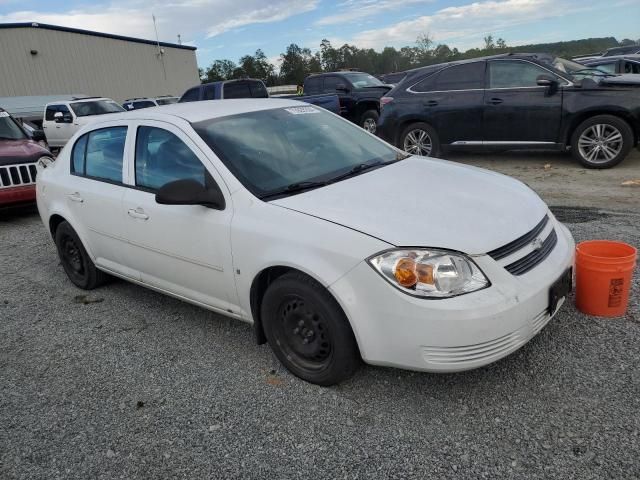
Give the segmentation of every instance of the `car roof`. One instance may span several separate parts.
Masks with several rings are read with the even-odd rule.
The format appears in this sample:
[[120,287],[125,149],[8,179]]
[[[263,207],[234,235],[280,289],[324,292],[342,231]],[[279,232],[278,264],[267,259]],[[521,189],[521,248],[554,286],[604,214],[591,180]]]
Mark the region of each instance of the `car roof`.
[[270,98],[264,99],[251,98],[245,99],[212,100],[171,104],[149,109],[142,109],[104,115],[106,121],[139,119],[144,120],[159,120],[170,121],[176,118],[183,119],[191,123],[244,113],[280,108],[299,106],[309,106],[301,101]]

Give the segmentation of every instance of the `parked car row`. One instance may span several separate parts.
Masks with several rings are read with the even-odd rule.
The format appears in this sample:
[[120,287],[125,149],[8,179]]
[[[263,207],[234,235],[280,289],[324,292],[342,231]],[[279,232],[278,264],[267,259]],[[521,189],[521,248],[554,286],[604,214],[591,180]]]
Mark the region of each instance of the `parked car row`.
[[507,54],[424,67],[408,72],[403,80],[381,99],[381,114],[378,135],[411,154],[437,156],[447,149],[539,149],[570,150],[575,158],[585,166],[592,168],[607,168],[618,164],[638,142],[640,130],[640,83],[635,75],[608,75],[596,69],[546,54]]

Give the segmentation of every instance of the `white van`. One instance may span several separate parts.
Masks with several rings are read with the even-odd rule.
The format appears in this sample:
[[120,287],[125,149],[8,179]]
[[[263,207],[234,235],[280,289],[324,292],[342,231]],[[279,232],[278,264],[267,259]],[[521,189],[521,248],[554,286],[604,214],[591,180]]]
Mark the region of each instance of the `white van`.
[[95,116],[100,115],[125,111],[117,102],[109,98],[99,97],[88,97],[67,101],[57,101],[46,104],[44,113],[43,126],[48,145],[53,148],[62,148],[72,136],[83,126],[89,123]]

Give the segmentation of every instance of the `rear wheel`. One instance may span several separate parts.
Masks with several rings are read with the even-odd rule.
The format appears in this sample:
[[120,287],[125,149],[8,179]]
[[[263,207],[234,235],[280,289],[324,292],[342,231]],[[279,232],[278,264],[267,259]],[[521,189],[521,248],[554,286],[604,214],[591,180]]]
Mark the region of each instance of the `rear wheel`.
[[266,291],[261,308],[261,315],[266,337],[275,354],[284,366],[295,375],[309,382],[325,386],[336,384],[350,377],[358,367],[360,359],[356,341],[347,319],[339,305],[326,289],[309,277],[299,272],[290,272],[276,279]]
[[613,167],[622,161],[627,155],[632,147],[633,139],[633,133],[626,121],[611,115],[598,115],[584,121],[578,126],[572,136],[571,143],[572,154],[581,164],[588,168],[603,169]]
[[55,234],[55,241],[59,257],[65,272],[73,284],[82,289],[89,290],[93,289],[105,282],[107,275],[103,272],[97,269],[85,249],[80,239],[68,222],[64,221],[58,225]]
[[360,124],[361,127],[370,133],[374,134],[376,133],[379,117],[379,113],[375,110],[369,110],[365,111],[361,117]]
[[434,157],[440,155],[440,143],[436,132],[431,126],[425,123],[414,123],[405,128],[400,138],[400,147],[406,152],[413,155],[428,156]]

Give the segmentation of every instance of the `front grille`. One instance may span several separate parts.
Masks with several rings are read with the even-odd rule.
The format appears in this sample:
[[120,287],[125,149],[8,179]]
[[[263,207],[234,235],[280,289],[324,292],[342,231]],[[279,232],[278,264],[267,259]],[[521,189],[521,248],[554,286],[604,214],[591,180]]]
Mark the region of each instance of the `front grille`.
[[31,185],[35,184],[37,172],[36,163],[26,164],[0,166],[0,188],[7,188],[19,186]]
[[506,266],[505,269],[514,275],[521,275],[531,270],[549,256],[557,242],[557,235],[554,229],[542,243],[542,247],[529,253],[529,254],[514,262]]
[[530,231],[521,237],[501,247],[487,253],[495,260],[498,260],[508,256],[513,253],[519,250],[531,242],[543,231],[549,220],[548,215],[545,215],[543,219]]

